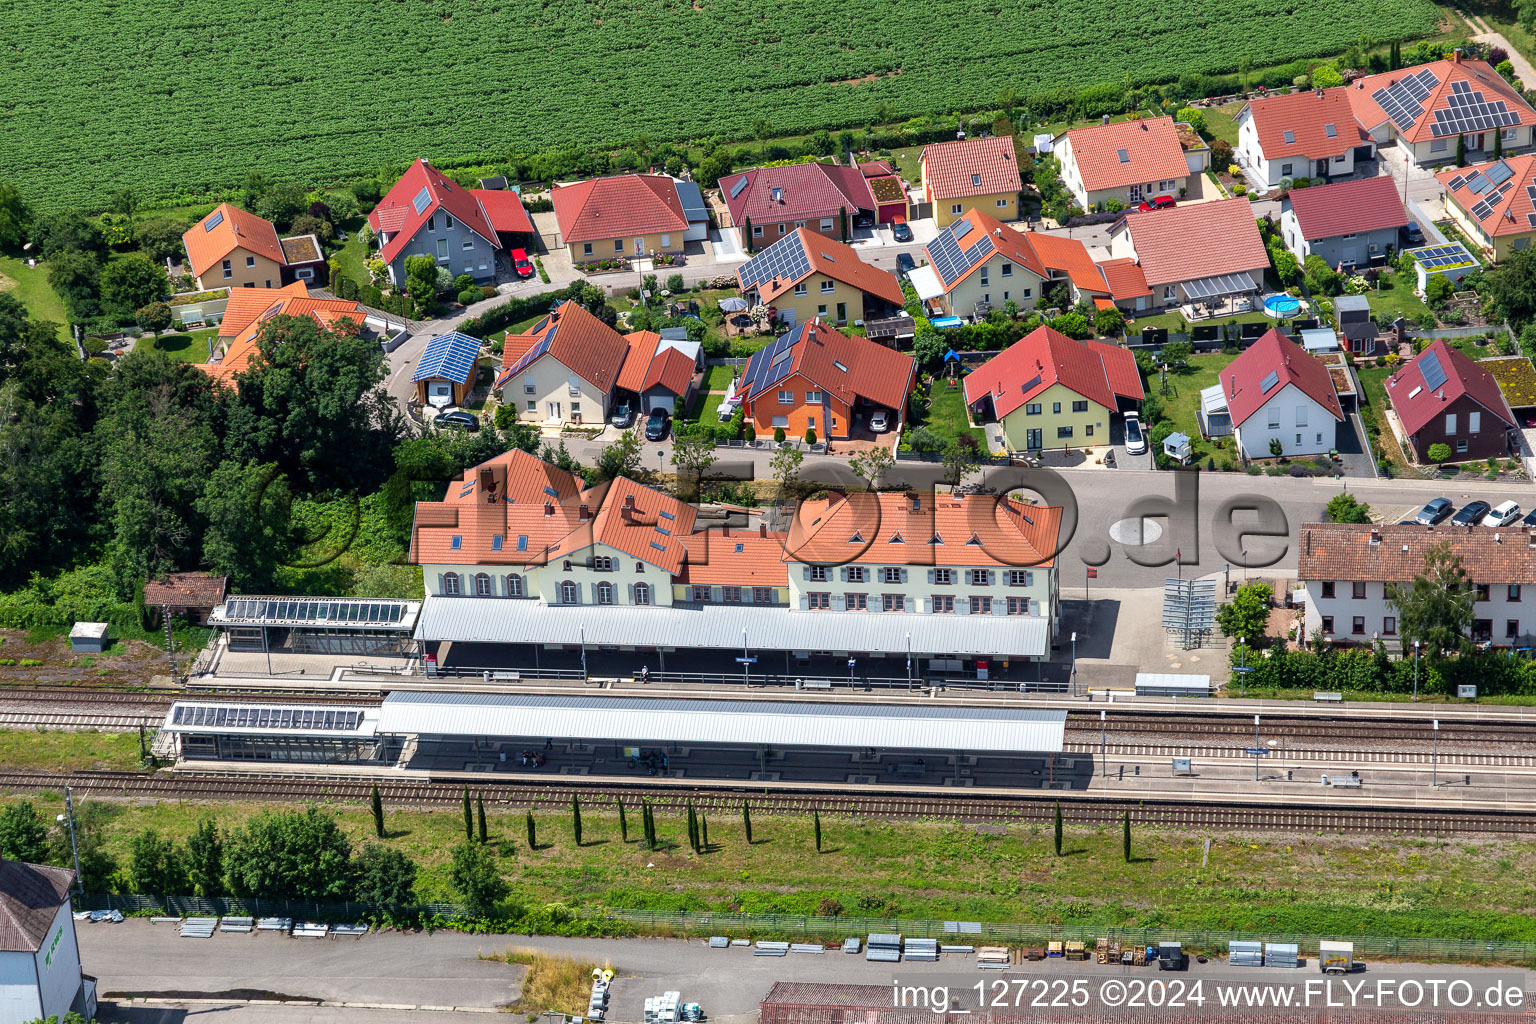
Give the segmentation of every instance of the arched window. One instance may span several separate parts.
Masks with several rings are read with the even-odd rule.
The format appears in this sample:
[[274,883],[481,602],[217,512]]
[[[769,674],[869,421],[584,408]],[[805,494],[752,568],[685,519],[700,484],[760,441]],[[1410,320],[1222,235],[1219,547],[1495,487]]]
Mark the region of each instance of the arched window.
[[508,574],[506,577],[506,596],[514,598],[520,598],[524,596],[522,577],[516,574]]
[[645,563],[642,561],[637,561],[635,564],[635,572],[644,574],[645,569]]
[[639,583],[634,585],[634,605],[651,605],[651,593],[649,585],[645,583]]
[[476,596],[493,596],[494,592],[493,584],[490,576],[485,573],[477,573],[475,576],[475,590]]
[[443,593],[448,596],[457,596],[460,592],[460,581],[457,573],[446,573],[443,577]]
[[563,581],[560,585],[560,597],[561,603],[572,604],[579,603],[579,592],[577,584],[571,581]]
[[604,605],[610,605],[614,603],[614,595],[613,584],[606,582],[598,583],[597,593],[598,597],[598,603]]

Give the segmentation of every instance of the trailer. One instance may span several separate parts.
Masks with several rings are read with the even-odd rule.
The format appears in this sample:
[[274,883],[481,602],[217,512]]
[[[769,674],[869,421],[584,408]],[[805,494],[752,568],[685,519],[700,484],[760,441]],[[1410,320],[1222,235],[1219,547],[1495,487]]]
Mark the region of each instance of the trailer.
[[1351,972],[1355,966],[1353,959],[1353,942],[1319,941],[1319,969],[1324,974],[1343,974]]

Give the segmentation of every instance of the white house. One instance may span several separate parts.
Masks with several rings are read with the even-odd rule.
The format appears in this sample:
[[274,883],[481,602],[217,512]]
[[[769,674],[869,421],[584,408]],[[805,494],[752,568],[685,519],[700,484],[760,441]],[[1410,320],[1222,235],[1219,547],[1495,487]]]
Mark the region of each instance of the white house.
[[88,1017],[95,1013],[95,980],[82,975],[69,893],[75,877],[71,870],[7,860],[0,863],[0,1022],[19,1022],[55,1016],[62,1020],[71,1009]]
[[1346,91],[1357,122],[1377,145],[1394,141],[1418,166],[1452,163],[1457,155],[1458,139],[1463,139],[1470,162],[1489,160],[1494,152],[1509,153],[1531,146],[1536,124],[1536,110],[1485,61],[1462,59],[1459,48],[1452,58],[1357,79]]
[[1274,186],[1293,179],[1350,177],[1354,174],[1357,161],[1374,157],[1376,143],[1359,126],[1351,106],[1348,87],[1288,93],[1251,100],[1239,111],[1237,156],[1265,185]]
[[517,411],[519,421],[551,425],[604,423],[620,372],[631,350],[628,340],[577,303],[568,300],[532,327],[526,335],[505,337],[502,366],[494,385],[504,404]]
[[1054,142],[1053,152],[1059,162],[1063,184],[1071,191],[1079,206],[1088,211],[1111,198],[1128,207],[1163,195],[1177,198],[1187,186],[1190,174],[1200,172],[1191,168],[1172,117],[1162,116],[1072,129]]
[[1336,425],[1345,419],[1327,367],[1273,328],[1219,373],[1219,383],[1201,392],[1200,418],[1208,436],[1226,434],[1228,422],[1241,452],[1250,460],[1275,457],[1274,442],[1279,441],[1279,454],[1290,457],[1323,454],[1335,447]]

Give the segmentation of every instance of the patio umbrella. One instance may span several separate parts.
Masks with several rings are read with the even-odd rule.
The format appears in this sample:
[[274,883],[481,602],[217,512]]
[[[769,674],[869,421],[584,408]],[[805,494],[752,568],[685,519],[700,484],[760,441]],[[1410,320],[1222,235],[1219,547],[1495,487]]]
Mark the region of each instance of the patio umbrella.
[[719,307],[722,311],[729,312],[734,312],[743,311],[748,308],[748,304],[745,299],[738,297],[730,297],[720,301]]

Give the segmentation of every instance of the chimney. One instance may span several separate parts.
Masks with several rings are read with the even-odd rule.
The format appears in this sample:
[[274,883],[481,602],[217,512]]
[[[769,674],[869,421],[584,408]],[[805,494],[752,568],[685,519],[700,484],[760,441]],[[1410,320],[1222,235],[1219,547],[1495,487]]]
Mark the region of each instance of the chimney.
[[1142,120],[1140,123],[1141,130],[1145,132],[1149,130],[1146,121]]
[[552,503],[547,500],[544,504],[544,516],[549,517],[554,515],[554,507]]
[[1502,544],[1502,537],[1500,533],[1496,533],[1493,539],[1495,544]]
[[[767,528],[766,523],[760,523],[759,532],[759,536],[763,538],[767,538]],[[1536,536],[1533,536],[1533,543],[1536,543]]]
[[591,517],[589,505],[583,503],[579,505],[579,520],[586,520]]
[[1532,530],[1528,535],[1528,546],[1532,548],[1536,548],[1536,530]]
[[1312,532],[1310,529],[1305,532],[1306,555],[1310,556],[1312,552]]
[[1382,534],[1380,529],[1374,528],[1370,530],[1369,545],[1373,547],[1379,546],[1382,542]]
[[1452,58],[1453,62],[1458,63],[1461,61],[1463,52],[1461,48],[1459,47],[1453,49],[1452,54]]
[[1102,125],[1106,125],[1110,124],[1110,115],[1106,114],[1102,115],[1101,122]]
[[1237,390],[1235,373],[1229,375],[1229,399],[1235,397]]

